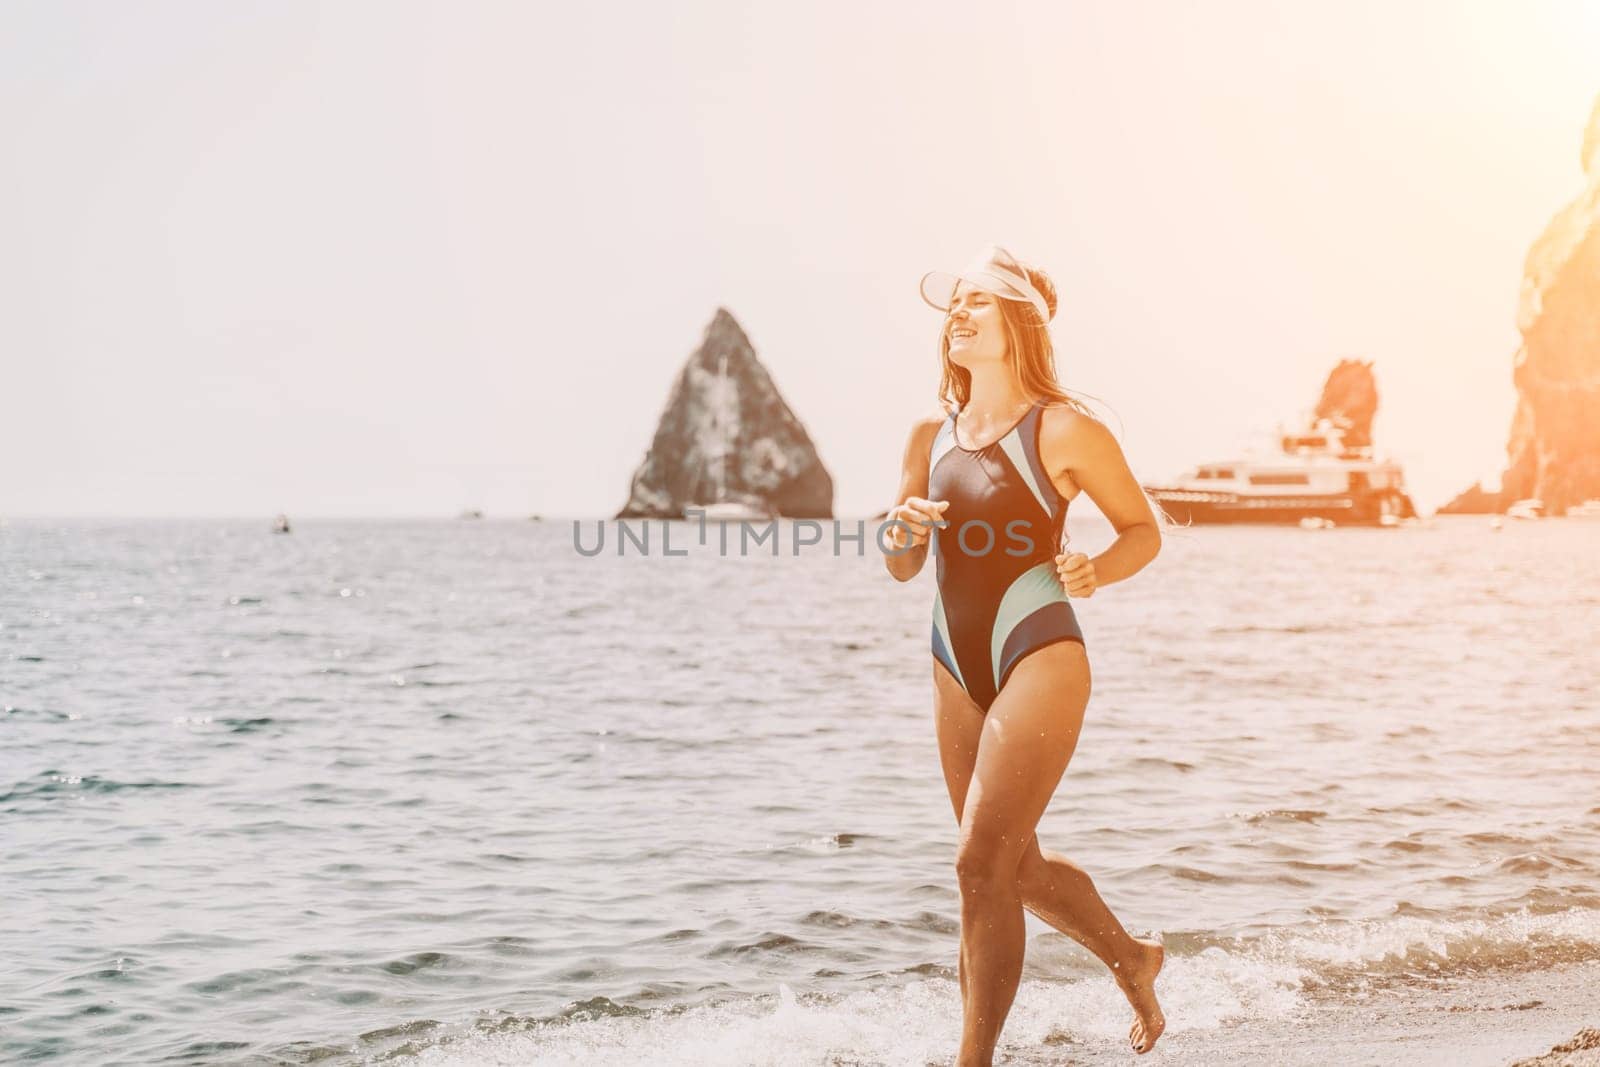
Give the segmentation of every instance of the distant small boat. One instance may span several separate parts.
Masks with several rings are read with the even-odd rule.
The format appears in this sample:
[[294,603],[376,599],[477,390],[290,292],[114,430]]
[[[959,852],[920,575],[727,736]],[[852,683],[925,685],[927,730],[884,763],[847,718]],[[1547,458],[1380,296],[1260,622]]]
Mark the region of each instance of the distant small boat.
[[465,509],[460,513],[458,517],[465,520],[472,520],[484,518],[484,512],[479,509]]
[[753,501],[719,501],[710,503],[689,504],[685,506],[685,517],[692,521],[701,517],[698,512],[703,511],[705,521],[712,522],[745,521],[760,521],[777,517],[771,509],[762,503]]
[[1544,506],[1542,500],[1535,498],[1527,498],[1515,502],[1508,506],[1506,513],[1507,517],[1519,519],[1536,519],[1542,517],[1544,512]]
[[1336,524],[1331,520],[1326,518],[1315,516],[1307,516],[1301,518],[1299,521],[1300,528],[1309,530],[1326,529],[1330,529],[1334,528]]
[[273,532],[279,534],[287,534],[291,532],[290,522],[285,514],[279,514],[276,518],[273,525]]
[[1590,498],[1577,505],[1569,506],[1565,513],[1565,517],[1574,518],[1600,518],[1600,498]]

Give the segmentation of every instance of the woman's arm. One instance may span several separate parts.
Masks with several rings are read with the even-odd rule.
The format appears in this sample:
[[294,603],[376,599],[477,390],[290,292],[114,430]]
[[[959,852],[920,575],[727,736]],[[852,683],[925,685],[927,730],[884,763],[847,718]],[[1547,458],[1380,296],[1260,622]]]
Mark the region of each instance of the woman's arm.
[[[928,492],[929,470],[928,461],[934,437],[944,420],[944,415],[921,418],[911,430],[902,460],[902,476],[896,499],[896,507],[890,509],[885,521],[897,517],[895,510],[912,498],[925,498]],[[899,581],[908,581],[919,573],[925,563],[928,552],[926,531],[917,539],[918,526],[912,524],[913,541],[910,547],[893,554],[885,553],[884,560],[889,573]],[[885,541],[893,546],[895,542],[895,528],[891,527],[885,534]]]
[[1086,492],[1112,524],[1118,536],[1105,551],[1089,560],[1096,587],[1130,578],[1155,558],[1162,546],[1159,525],[1148,500],[1129,467],[1119,445],[1108,426],[1066,406],[1046,408],[1040,426],[1039,452],[1053,481],[1060,487],[1063,473]]

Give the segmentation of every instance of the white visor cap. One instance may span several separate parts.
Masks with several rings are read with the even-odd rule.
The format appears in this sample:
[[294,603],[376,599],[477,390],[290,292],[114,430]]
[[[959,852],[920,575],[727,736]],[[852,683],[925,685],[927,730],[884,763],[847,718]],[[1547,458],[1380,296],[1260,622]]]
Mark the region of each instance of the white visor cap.
[[978,289],[1006,299],[1031,303],[1044,323],[1050,321],[1051,317],[1047,301],[1030,282],[1022,265],[1011,253],[999,246],[989,246],[982,254],[959,273],[935,271],[924,274],[920,284],[921,297],[932,307],[947,312],[951,309],[958,285],[964,281]]

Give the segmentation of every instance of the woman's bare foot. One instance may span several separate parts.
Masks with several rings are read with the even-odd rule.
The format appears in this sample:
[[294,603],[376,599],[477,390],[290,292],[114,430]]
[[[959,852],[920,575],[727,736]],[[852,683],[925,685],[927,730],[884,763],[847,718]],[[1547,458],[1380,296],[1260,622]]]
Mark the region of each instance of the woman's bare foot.
[[1129,1032],[1130,1043],[1136,1052],[1142,1054],[1150,1050],[1164,1030],[1165,1020],[1158,1003],[1154,989],[1154,981],[1164,962],[1164,947],[1160,942],[1134,938],[1135,945],[1140,946],[1141,952],[1124,977],[1117,971],[1117,983],[1136,1013],[1136,1018]]

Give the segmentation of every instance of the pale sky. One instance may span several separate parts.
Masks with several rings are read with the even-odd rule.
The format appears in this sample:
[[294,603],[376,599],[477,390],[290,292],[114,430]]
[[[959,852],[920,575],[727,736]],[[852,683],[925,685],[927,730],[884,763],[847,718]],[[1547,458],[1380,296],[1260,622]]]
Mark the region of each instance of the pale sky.
[[1050,271],[1062,295],[1053,330],[1064,384],[1109,402],[1135,474],[1152,482],[1216,457],[1309,405],[1340,356],[1374,359],[1381,395],[1378,447],[1400,459],[1424,511],[1503,464],[1522,257],[1551,216],[1582,189],[1579,144],[1600,84],[1600,6],[1580,0],[1304,3],[1250,2],[655,4],[11,2],[0,8],[0,249],[4,375],[0,515],[450,515],[469,505],[496,515],[607,516],[622,504],[675,377],[719,304],[737,316],[834,477],[839,514],[862,515],[889,505],[909,424],[935,402],[938,316],[916,296],[923,271],[958,268],[991,241]]

